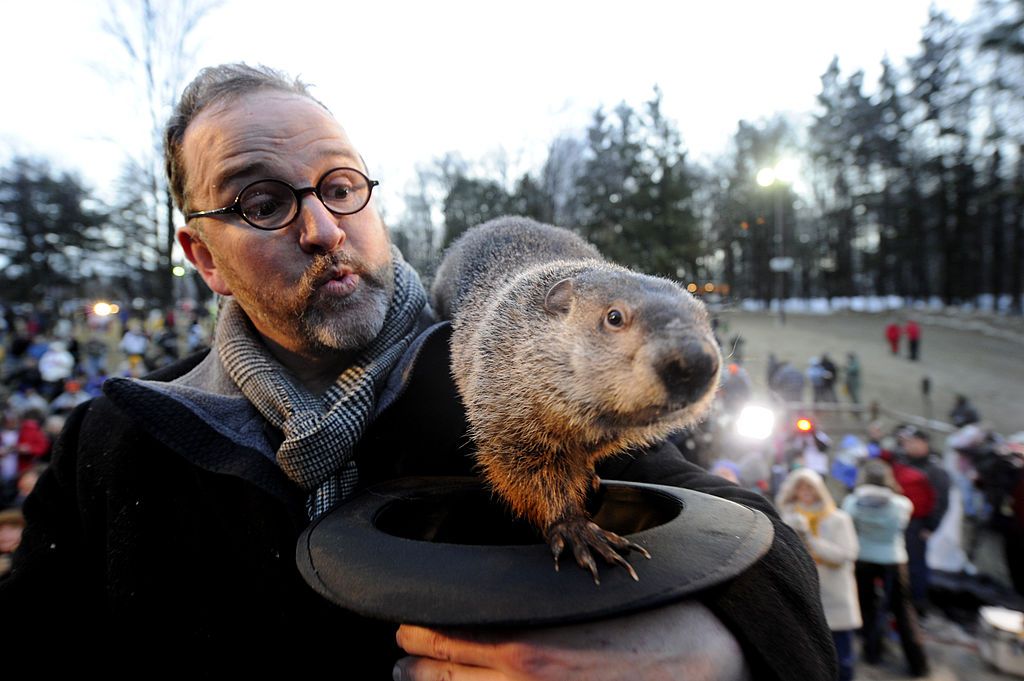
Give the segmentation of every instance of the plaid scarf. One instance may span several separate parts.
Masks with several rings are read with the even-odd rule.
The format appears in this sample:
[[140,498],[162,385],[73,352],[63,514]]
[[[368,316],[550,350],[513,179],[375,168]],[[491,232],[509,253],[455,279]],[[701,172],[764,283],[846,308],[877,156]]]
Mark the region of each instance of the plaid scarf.
[[316,396],[297,383],[266,349],[245,313],[234,299],[227,299],[221,309],[216,332],[216,342],[222,364],[242,393],[266,419],[283,433],[284,439],[276,454],[277,462],[287,475],[311,494],[307,502],[307,510],[312,520],[352,494],[359,479],[352,456],[356,445],[373,416],[377,397],[386,379],[414,338],[419,314],[426,303],[426,294],[417,274],[393,247],[395,291],[381,331],[322,396]]

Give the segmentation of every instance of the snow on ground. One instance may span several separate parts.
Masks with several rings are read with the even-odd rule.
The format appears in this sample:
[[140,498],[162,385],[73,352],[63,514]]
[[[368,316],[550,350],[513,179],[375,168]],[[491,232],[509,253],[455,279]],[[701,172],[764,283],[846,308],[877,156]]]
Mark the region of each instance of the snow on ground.
[[[765,387],[768,356],[771,352],[805,370],[810,357],[828,353],[839,367],[845,364],[847,353],[855,351],[861,362],[863,403],[878,401],[883,408],[946,421],[957,392],[969,397],[992,428],[1005,435],[1024,430],[1024,319],[983,313],[951,313],[943,310],[875,313],[833,309],[828,315],[787,313],[784,325],[776,313],[727,310],[716,313],[720,321],[719,335],[728,353],[734,341],[740,338],[745,366],[759,388]],[[905,342],[898,357],[891,354],[884,338],[884,327],[891,321],[903,322],[911,316],[921,324],[922,332],[920,361],[908,361]],[[922,395],[922,382],[927,376],[931,385],[930,400]]]

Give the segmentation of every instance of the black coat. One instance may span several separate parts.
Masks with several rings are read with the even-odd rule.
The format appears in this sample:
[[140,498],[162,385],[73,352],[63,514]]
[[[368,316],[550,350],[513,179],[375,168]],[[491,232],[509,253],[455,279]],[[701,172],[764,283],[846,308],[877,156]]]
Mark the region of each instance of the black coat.
[[[156,671],[209,675],[220,672],[325,669],[335,678],[388,679],[393,662],[401,654],[394,642],[395,625],[360,618],[321,599],[301,580],[294,558],[297,537],[307,524],[304,494],[267,456],[239,444],[176,402],[130,381],[108,384],[107,394],[74,411],[54,451],[53,463],[25,504],[27,527],[11,573],[0,582],[0,614],[19,625],[3,637],[5,647],[45,643],[61,654],[50,662],[100,670],[109,677],[132,674],[134,653],[157,654]],[[766,512],[775,526],[775,541],[768,554],[742,575],[699,596],[738,638],[758,679],[834,679],[834,649],[820,606],[815,568],[796,536],[784,525],[764,498],[739,488],[686,462],[675,448],[666,444],[642,456],[620,457],[599,467],[601,477],[679,485],[724,497]],[[436,333],[425,342],[416,362],[408,367],[399,397],[373,422],[356,451],[362,485],[405,475],[471,474],[463,412],[448,371],[447,333]],[[203,358],[197,355],[151,377],[164,381],[185,374]]]

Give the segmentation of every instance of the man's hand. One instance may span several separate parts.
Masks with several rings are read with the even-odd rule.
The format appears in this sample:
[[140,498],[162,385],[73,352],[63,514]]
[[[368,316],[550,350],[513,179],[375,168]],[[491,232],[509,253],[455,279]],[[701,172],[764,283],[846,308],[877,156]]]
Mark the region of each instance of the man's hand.
[[505,631],[439,631],[404,624],[397,632],[397,642],[411,657],[404,658],[395,665],[394,678],[401,681],[518,681],[527,679],[569,681],[634,681],[686,679],[690,681],[729,681],[750,679],[739,643],[713,614],[698,602],[685,601],[649,611],[613,619],[571,626]]

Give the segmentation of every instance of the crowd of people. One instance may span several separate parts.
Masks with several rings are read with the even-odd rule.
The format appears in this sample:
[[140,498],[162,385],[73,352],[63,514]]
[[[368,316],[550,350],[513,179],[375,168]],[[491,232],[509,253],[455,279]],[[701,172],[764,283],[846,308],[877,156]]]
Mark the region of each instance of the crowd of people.
[[[886,434],[877,422],[871,424],[859,455],[856,480],[849,482],[827,473],[819,474],[798,457],[787,462],[790,469],[774,498],[781,515],[801,536],[818,567],[822,601],[840,659],[840,679],[854,678],[854,636],[859,633],[864,663],[876,665],[885,657],[890,634],[895,628],[910,677],[923,677],[929,674],[929,662],[922,639],[921,621],[933,611],[929,590],[934,569],[972,574],[977,568],[971,563],[972,547],[962,544],[961,529],[965,525],[996,533],[1002,540],[1007,572],[1016,594],[1024,595],[1024,432],[1004,438],[982,427],[976,417],[948,438],[943,453],[935,452],[930,434],[919,428],[901,425]],[[742,484],[738,469],[727,460],[717,462],[712,471]]]
[[[853,679],[854,657],[853,635],[860,631],[864,661],[876,665],[882,660],[891,616],[895,621],[910,676],[926,677],[929,669],[917,618],[927,610],[927,572],[924,568],[924,529],[935,527],[944,514],[945,505],[934,501],[949,489],[933,483],[921,472],[934,464],[921,456],[917,442],[923,441],[927,450],[927,436],[921,431],[906,429],[899,432],[895,451],[882,447],[878,441],[870,444],[853,489],[841,489],[846,493],[838,506],[820,474],[800,465],[785,479],[776,500],[783,517],[803,536],[819,568],[823,603],[832,627],[840,660],[841,679]],[[926,493],[931,497],[929,505],[912,501],[906,494]],[[896,470],[905,481],[914,480],[914,487],[899,484]]]
[[[856,662],[854,637],[859,634],[864,663],[877,664],[886,653],[887,634],[894,624],[910,675],[926,676],[928,665],[919,622],[929,611],[929,545],[945,524],[958,523],[962,517],[992,527],[1003,540],[1009,575],[1018,593],[1024,592],[1024,437],[1002,438],[982,428],[979,412],[966,396],[957,395],[949,417],[960,430],[950,441],[945,459],[933,451],[928,433],[904,426],[887,435],[876,423],[871,424],[856,479],[823,475],[799,460],[789,462],[792,470],[774,495],[781,516],[803,539],[818,568],[823,608],[839,655],[840,679],[853,679]],[[203,346],[208,336],[204,325],[193,319],[179,332],[173,313],[153,312],[147,318],[126,318],[122,332],[113,334],[107,324],[76,327],[67,318],[7,310],[1,326],[3,416],[0,449],[0,575],[7,569],[25,523],[20,507],[47,465],[50,449],[70,411],[97,394],[108,375],[136,376],[159,368]],[[859,403],[860,367],[855,352],[840,369],[826,353],[811,360],[806,373],[771,355],[768,383],[786,402],[801,402],[808,385],[814,402],[835,402],[840,376],[850,402]],[[752,396],[752,381],[742,363],[734,360],[725,365],[719,399],[723,407],[735,410]],[[740,468],[728,460],[719,460],[710,471],[742,485]],[[972,547],[955,547],[967,557]],[[842,490],[838,500],[831,490]],[[951,493],[956,500],[951,514]]]
[[[709,470],[740,485],[772,495],[782,517],[801,536],[818,567],[822,601],[839,657],[841,680],[854,678],[854,636],[860,634],[863,661],[875,665],[883,659],[891,632],[896,631],[910,676],[927,676],[929,667],[919,624],[933,609],[929,595],[933,570],[957,574],[975,574],[973,560],[979,536],[993,537],[1000,543],[1005,566],[993,565],[1019,595],[1024,594],[1024,431],[1004,438],[984,425],[980,413],[967,396],[958,394],[947,417],[956,430],[936,452],[937,437],[918,427],[898,423],[887,429],[878,420],[867,424],[866,433],[837,438],[835,451],[828,452],[834,443],[812,425],[808,433],[793,434],[781,427],[762,451],[720,452]],[[767,383],[785,413],[796,404],[803,404],[809,386],[813,403],[837,402],[836,386],[842,385],[851,404],[860,401],[860,366],[856,353],[848,353],[846,365],[840,368],[825,354],[811,359],[806,373],[787,361],[769,355]],[[735,356],[723,374],[720,406],[725,415],[737,413],[753,394],[750,377]],[[764,475],[770,466],[751,466],[750,458],[764,457],[775,464],[773,475]],[[919,342],[919,330],[909,336]]]
[[0,574],[5,572],[24,523],[20,508],[48,463],[52,446],[68,416],[77,406],[100,394],[102,384],[110,376],[141,376],[204,346],[209,336],[202,315],[192,315],[182,328],[176,322],[174,310],[153,309],[148,315],[109,319],[85,313],[78,315],[25,305],[0,308]]
[[844,365],[840,366],[826,353],[809,358],[807,370],[803,371],[788,360],[777,358],[774,353],[769,355],[767,370],[767,386],[785,402],[803,402],[808,385],[811,390],[811,398],[814,403],[839,403],[838,388],[842,389],[851,404],[861,404],[861,368],[860,361],[856,353],[848,351]]
[[[837,502],[824,476],[796,460],[774,498],[781,515],[803,540],[818,567],[823,607],[839,654],[841,679],[854,678],[854,636],[859,633],[865,663],[876,664],[883,658],[891,617],[911,676],[925,676],[929,670],[918,619],[928,613],[928,544],[949,513],[951,490],[961,498],[956,505],[971,517],[991,524],[1004,538],[1009,571],[1018,592],[1024,594],[1021,558],[1024,550],[1024,438],[1005,440],[981,428],[978,411],[966,396],[958,395],[949,417],[961,431],[950,440],[954,466],[948,469],[923,430],[903,427],[888,435],[876,423],[869,426],[864,458],[855,484],[830,485],[846,492]],[[159,368],[182,352],[196,350],[207,338],[200,324],[188,324],[185,343],[170,342],[173,316],[153,314],[147,319],[129,318],[119,340],[106,329],[87,329],[83,343],[62,319],[46,324],[44,315],[8,313],[3,322],[3,424],[0,433],[0,574],[7,568],[25,522],[19,509],[45,467],[52,443],[71,409],[98,394],[112,357],[119,357],[117,375],[134,375]],[[825,355],[812,361],[806,376],[787,362],[772,359],[769,383],[789,401],[801,401],[806,384],[812,386],[814,401],[836,401],[835,388],[841,370]],[[741,362],[726,364],[719,398],[723,405],[740,405],[752,396],[751,380]],[[859,365],[855,354],[850,352],[842,374],[851,401],[858,401]],[[739,468],[728,460],[720,460],[711,471],[742,485]]]

